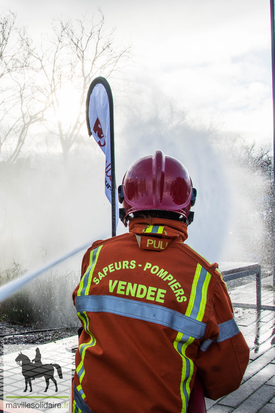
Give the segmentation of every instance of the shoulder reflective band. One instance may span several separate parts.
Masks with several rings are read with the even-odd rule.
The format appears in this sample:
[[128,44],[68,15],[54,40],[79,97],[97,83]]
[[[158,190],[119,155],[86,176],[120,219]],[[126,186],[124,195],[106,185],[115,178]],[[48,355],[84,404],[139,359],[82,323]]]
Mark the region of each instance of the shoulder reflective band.
[[234,318],[226,322],[219,324],[220,333],[219,334],[218,338],[215,340],[208,339],[208,340],[203,341],[200,347],[200,350],[204,351],[204,352],[209,348],[212,343],[218,342],[222,342],[233,337],[239,333],[240,331],[234,319]]
[[233,336],[237,335],[240,331],[233,317],[232,319],[223,323],[219,324],[219,326],[220,332],[216,342],[221,342],[233,337]]
[[192,319],[178,312],[165,307],[139,301],[105,295],[100,296],[76,296],[75,303],[77,312],[106,312],[118,315],[155,323],[165,326],[197,339],[201,339],[204,337],[206,329],[206,324],[202,322]]
[[84,413],[93,413],[91,410],[82,398],[77,390],[75,384],[74,387],[74,400],[76,404],[76,409],[74,410],[78,411],[79,410]]
[[208,340],[203,341],[200,346],[200,350],[204,352],[208,349],[213,342],[216,342],[210,339],[206,339]]

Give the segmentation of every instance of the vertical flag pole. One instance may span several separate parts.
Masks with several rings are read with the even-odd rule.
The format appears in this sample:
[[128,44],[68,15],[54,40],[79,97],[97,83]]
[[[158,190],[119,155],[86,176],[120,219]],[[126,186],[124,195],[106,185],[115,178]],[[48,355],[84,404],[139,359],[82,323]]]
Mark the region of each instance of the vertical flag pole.
[[86,103],[86,120],[89,136],[93,136],[96,141],[105,155],[105,193],[111,204],[112,212],[112,236],[116,236],[116,229],[118,222],[118,206],[116,189],[115,170],[115,159],[114,136],[114,126],[113,103],[112,91],[109,84],[105,78],[101,77],[98,77],[92,81],[88,91]]
[[[111,205],[112,209],[112,237],[116,236],[116,228],[117,224],[116,213],[116,189],[115,168],[115,157],[114,136],[114,125],[113,104],[113,100],[112,96],[110,100],[109,98],[110,110],[110,132],[111,154],[111,197],[112,201]],[[110,92],[111,94],[111,90],[110,88]]]
[[274,77],[275,65],[275,41],[274,36],[275,38],[274,27],[274,0],[270,0],[270,8],[271,30],[271,42],[272,64],[272,86],[273,108],[273,286],[275,286],[275,113],[274,115],[275,109],[275,81]]

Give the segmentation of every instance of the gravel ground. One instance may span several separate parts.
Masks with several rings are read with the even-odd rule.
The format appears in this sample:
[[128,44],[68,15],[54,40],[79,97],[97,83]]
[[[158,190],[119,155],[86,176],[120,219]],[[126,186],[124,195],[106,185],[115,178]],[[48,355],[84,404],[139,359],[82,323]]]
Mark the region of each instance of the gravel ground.
[[24,344],[44,344],[56,341],[65,338],[77,335],[77,327],[58,328],[52,329],[33,329],[30,327],[26,327],[10,324],[4,322],[0,322],[0,356],[3,355],[3,350],[4,346]]

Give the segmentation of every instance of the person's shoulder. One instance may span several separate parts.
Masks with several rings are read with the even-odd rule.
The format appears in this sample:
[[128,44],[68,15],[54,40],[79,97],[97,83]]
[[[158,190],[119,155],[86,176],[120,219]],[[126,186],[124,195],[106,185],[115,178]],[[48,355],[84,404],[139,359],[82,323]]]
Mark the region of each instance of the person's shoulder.
[[193,260],[198,264],[199,264],[208,272],[212,275],[217,276],[218,278],[222,277],[222,274],[220,270],[219,271],[219,266],[217,262],[212,263],[209,261],[198,252],[188,245],[187,244],[183,244],[185,253],[189,255],[189,257]]
[[119,243],[132,237],[132,234],[128,233],[124,233],[113,237],[107,238],[103,240],[99,240],[95,241],[89,249],[90,250],[97,248],[101,246],[105,246],[116,243]]

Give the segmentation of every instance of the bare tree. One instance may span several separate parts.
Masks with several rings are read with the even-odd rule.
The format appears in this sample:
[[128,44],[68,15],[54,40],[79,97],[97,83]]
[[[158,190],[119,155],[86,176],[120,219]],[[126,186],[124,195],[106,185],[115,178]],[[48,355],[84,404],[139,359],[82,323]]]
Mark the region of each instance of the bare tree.
[[0,78],[1,78],[14,71],[19,70],[23,67],[25,63],[25,58],[21,63],[22,53],[22,45],[24,36],[20,32],[15,26],[16,14],[12,12],[8,12],[0,16]]
[[16,14],[12,12],[0,16],[0,152],[4,161],[9,162],[14,162],[18,157],[26,139],[30,126],[42,119],[45,106],[45,102],[39,101],[39,93],[38,85],[35,78],[36,74],[35,59],[32,57],[34,53],[32,43],[27,34],[25,29],[15,27]]
[[249,143],[243,140],[240,140],[239,147],[238,156],[241,163],[255,172],[258,172],[264,175],[268,180],[272,180],[273,167],[272,156],[272,152],[270,147],[265,145],[258,147],[256,146],[255,142]]
[[46,104],[39,102],[37,92],[33,86],[32,81],[34,79],[26,79],[22,76],[20,76],[20,80],[12,79],[13,95],[9,102],[4,104],[0,108],[1,120],[2,144],[6,143],[8,147],[6,151],[6,162],[13,162],[17,159],[26,140],[30,127],[34,124],[42,120]]
[[[92,79],[99,75],[110,77],[113,72],[119,70],[130,56],[131,46],[115,45],[114,30],[106,34],[104,30],[104,17],[100,10],[93,20],[89,20],[84,17],[73,22],[71,19],[58,21],[53,25],[54,39],[42,44],[42,53],[36,56],[39,62],[41,71],[44,76],[44,83],[42,89],[43,94],[48,103],[48,107],[46,125],[49,132],[59,138],[62,150],[64,163],[67,164],[69,152],[79,135],[85,120],[85,105],[87,92]],[[62,110],[62,98],[68,101]],[[67,107],[67,120],[64,115]],[[74,110],[68,110],[70,104]],[[67,94],[63,94],[67,89]]]

